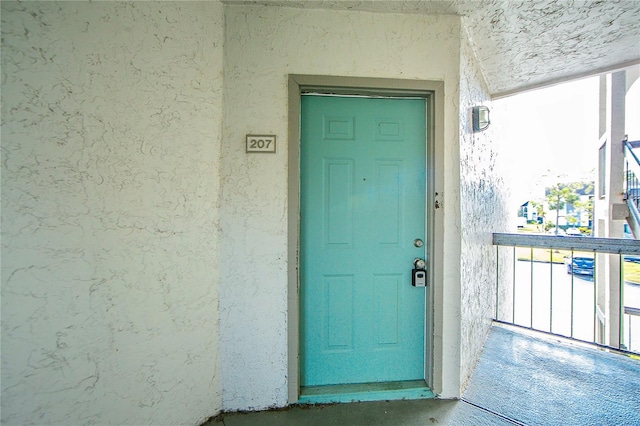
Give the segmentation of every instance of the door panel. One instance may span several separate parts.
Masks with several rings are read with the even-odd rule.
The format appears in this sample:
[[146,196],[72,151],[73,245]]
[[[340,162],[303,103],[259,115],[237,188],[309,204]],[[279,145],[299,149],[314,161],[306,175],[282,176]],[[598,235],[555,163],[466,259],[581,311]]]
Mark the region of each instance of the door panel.
[[425,159],[426,100],[316,96],[303,96],[301,103],[301,250],[300,254],[301,308],[301,386],[309,386],[424,379],[425,289],[411,287],[412,262],[415,257],[424,258],[424,248],[414,248],[413,241],[417,238],[425,240],[425,194],[426,188]]

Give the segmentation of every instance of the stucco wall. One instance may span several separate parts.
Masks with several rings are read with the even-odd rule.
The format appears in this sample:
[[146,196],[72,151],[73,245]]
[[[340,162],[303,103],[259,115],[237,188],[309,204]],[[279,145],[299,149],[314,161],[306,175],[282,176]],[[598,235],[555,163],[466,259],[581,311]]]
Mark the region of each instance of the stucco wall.
[[[287,74],[307,74],[437,80],[445,81],[445,164],[437,165],[445,169],[444,213],[448,235],[444,243],[445,259],[459,259],[459,229],[456,202],[459,189],[458,170],[458,128],[459,18],[451,16],[432,17],[428,16],[230,5],[225,7],[225,114],[222,152],[221,241],[221,334],[223,385],[223,406],[225,410],[252,409],[287,405],[287,121]],[[274,154],[245,154],[245,134],[275,134],[278,139],[278,152]],[[457,334],[435,337],[444,340],[446,361],[458,380],[457,359],[448,355],[458,348]],[[438,308],[447,325],[457,321],[459,298],[446,297],[447,306]],[[445,293],[459,285],[459,262],[452,262],[444,268],[445,281],[449,280]],[[458,394],[459,387],[443,391],[449,395]]]
[[217,366],[218,277],[217,212],[219,152],[221,131],[223,14],[219,2],[182,3],[120,2],[2,2],[2,424],[198,424],[221,408],[220,375]]
[[[481,105],[491,107],[488,91],[468,38],[464,36],[461,38],[460,81],[460,138],[461,216],[462,243],[460,268],[461,274],[460,378],[463,388],[473,370],[481,351],[495,311],[496,299],[496,251],[492,243],[492,232],[507,232],[509,213],[507,206],[507,186],[501,177],[495,123],[485,131],[473,133],[471,127],[471,107]],[[505,293],[500,296],[505,301]]]

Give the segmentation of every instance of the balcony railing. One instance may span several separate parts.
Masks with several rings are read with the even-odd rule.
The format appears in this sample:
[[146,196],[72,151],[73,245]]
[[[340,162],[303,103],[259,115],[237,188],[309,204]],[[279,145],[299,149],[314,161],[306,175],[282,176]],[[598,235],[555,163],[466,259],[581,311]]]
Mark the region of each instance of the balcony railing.
[[497,249],[496,294],[495,321],[506,323],[629,352],[640,353],[640,263],[640,244],[639,240],[583,237],[564,237],[524,234],[493,234],[493,243]]
[[623,142],[625,158],[625,170],[624,195],[634,219],[636,222],[640,222],[640,160],[634,151],[634,149],[640,148],[640,141],[630,141],[624,140]]

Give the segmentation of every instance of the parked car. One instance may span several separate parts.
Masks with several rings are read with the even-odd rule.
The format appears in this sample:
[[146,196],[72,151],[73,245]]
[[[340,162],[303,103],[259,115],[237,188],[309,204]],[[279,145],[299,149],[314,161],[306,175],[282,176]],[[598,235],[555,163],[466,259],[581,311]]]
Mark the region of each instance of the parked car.
[[570,227],[572,228],[567,228],[565,232],[567,236],[581,236],[582,234],[579,229],[578,229],[574,227]]
[[572,258],[567,256],[563,259],[567,268],[567,273],[570,274],[594,276],[594,259],[590,257],[574,257]]

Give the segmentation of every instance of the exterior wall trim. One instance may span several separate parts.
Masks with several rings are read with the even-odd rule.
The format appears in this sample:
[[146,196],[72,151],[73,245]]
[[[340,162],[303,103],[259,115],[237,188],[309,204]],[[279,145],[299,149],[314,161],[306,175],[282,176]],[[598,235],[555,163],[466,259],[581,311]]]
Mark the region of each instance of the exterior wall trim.
[[287,317],[288,349],[288,404],[296,403],[299,398],[300,355],[299,350],[299,254],[300,232],[299,214],[300,208],[300,94],[310,92],[332,94],[375,96],[424,97],[427,101],[427,207],[426,230],[431,235],[427,255],[429,280],[429,289],[427,293],[427,316],[425,337],[426,361],[425,380],[435,394],[441,393],[443,386],[443,314],[442,310],[444,293],[442,289],[443,275],[444,208],[434,209],[437,194],[444,193],[444,169],[440,165],[444,164],[444,81],[348,77],[291,74],[288,78],[288,286],[288,313]]

